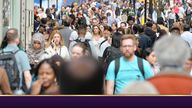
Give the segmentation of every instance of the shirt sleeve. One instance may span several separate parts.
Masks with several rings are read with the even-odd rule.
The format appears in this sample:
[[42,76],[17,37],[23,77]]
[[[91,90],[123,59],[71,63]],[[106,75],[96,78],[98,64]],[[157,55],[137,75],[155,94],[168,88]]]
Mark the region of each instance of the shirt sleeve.
[[72,41],[69,46],[69,49],[68,49],[70,56],[72,51],[73,46],[78,42]]
[[75,31],[73,31],[70,36],[69,40],[72,41],[77,39],[78,37],[78,33]]
[[29,71],[31,68],[29,64],[29,60],[26,53],[24,52],[20,52],[21,56],[20,56],[19,60],[21,64],[21,68],[22,72],[27,71]]
[[63,59],[69,60],[70,59],[69,52],[67,48],[67,47],[64,46],[63,49],[64,53],[63,53],[65,58]]
[[114,82],[115,78],[115,71],[114,73],[115,65],[115,61],[112,61],[108,67],[106,76],[106,80],[113,80]]
[[147,79],[154,76],[154,73],[151,66],[150,67],[149,61],[148,63],[145,59],[143,62],[144,62],[144,66],[145,78]]

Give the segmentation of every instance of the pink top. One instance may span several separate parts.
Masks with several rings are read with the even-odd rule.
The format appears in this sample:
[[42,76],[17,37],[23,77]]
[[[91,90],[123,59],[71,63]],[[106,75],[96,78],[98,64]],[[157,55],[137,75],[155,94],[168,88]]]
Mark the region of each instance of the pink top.
[[174,13],[177,14],[179,13],[179,8],[177,7],[174,8]]

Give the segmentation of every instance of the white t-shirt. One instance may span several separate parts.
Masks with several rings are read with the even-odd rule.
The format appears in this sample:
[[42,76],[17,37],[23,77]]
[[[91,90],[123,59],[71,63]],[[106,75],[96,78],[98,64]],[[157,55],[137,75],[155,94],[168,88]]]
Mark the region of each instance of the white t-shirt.
[[[69,39],[71,41],[73,41],[77,39],[78,38],[78,34],[77,31],[73,31],[71,34],[71,35]],[[89,32],[87,32],[85,36],[85,39],[90,39],[91,41],[92,38],[92,34]]]

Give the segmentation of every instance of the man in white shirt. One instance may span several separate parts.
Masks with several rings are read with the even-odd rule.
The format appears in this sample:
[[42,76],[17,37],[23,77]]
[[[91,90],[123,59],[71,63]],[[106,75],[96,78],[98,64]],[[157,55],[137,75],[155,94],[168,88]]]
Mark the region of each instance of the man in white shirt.
[[184,31],[181,35],[182,40],[183,38],[189,45],[191,49],[192,47],[192,33],[189,32],[190,28],[191,27],[187,24],[185,24],[183,29]]

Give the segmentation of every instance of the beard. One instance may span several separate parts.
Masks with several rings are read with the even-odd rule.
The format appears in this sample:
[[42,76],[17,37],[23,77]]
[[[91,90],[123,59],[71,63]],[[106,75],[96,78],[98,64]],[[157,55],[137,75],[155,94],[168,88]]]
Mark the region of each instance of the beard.
[[124,52],[124,57],[128,59],[132,58],[134,55],[135,54],[131,53],[126,52],[125,54]]

